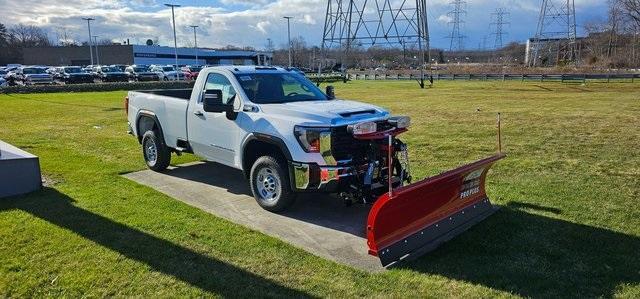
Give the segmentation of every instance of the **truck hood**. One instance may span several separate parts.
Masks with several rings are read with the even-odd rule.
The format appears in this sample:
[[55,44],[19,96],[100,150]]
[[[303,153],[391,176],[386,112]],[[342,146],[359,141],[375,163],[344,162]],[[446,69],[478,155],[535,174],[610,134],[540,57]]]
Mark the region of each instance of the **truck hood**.
[[260,106],[265,113],[271,115],[277,115],[283,118],[295,120],[299,125],[308,126],[341,126],[366,121],[384,119],[389,117],[389,112],[377,106],[359,102],[344,100],[333,100],[329,101],[306,101],[278,104],[263,104]]

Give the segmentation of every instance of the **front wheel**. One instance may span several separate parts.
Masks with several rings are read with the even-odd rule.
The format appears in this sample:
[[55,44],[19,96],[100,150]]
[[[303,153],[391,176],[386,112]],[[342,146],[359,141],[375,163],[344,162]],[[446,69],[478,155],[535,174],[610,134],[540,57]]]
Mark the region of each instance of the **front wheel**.
[[165,170],[170,165],[171,153],[169,149],[164,142],[163,137],[154,131],[146,131],[142,139],[143,155],[146,163],[148,167],[152,170],[157,172],[161,172]]
[[252,192],[258,204],[264,209],[271,212],[280,212],[285,210],[292,205],[297,195],[291,190],[289,182],[289,175],[287,171],[286,164],[273,157],[267,156],[263,156],[256,160],[256,161],[251,169],[250,178]]

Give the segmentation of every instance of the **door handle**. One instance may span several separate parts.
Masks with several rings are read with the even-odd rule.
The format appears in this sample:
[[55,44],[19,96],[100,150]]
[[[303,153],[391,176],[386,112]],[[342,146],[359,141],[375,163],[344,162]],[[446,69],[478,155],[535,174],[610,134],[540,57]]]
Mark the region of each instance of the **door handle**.
[[195,114],[193,115],[200,116],[204,116],[204,113],[201,111],[197,111],[193,112]]

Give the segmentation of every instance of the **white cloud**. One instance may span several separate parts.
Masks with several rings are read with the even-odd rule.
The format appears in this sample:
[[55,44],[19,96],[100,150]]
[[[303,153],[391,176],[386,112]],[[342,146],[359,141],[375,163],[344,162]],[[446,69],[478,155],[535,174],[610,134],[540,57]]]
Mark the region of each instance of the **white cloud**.
[[437,20],[438,20],[438,22],[445,24],[447,24],[452,21],[452,18],[450,16],[446,15],[440,15]]
[[264,34],[267,34],[267,26],[268,28],[271,24],[271,22],[269,21],[263,21],[259,22],[254,26],[251,27],[255,28]]

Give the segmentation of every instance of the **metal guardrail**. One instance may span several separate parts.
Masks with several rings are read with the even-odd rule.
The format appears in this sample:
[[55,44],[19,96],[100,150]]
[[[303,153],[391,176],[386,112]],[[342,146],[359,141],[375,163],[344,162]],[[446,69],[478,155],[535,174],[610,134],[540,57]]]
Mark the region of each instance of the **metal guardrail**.
[[[634,82],[640,78],[640,74],[433,74],[433,81],[446,80],[452,81],[456,80],[467,81],[511,81],[544,82],[581,83],[585,83],[588,81],[596,81],[609,83],[613,81],[618,82]],[[416,80],[420,78],[419,75],[415,75],[411,74],[407,75],[399,74],[394,75],[384,74],[348,74],[350,80]]]

